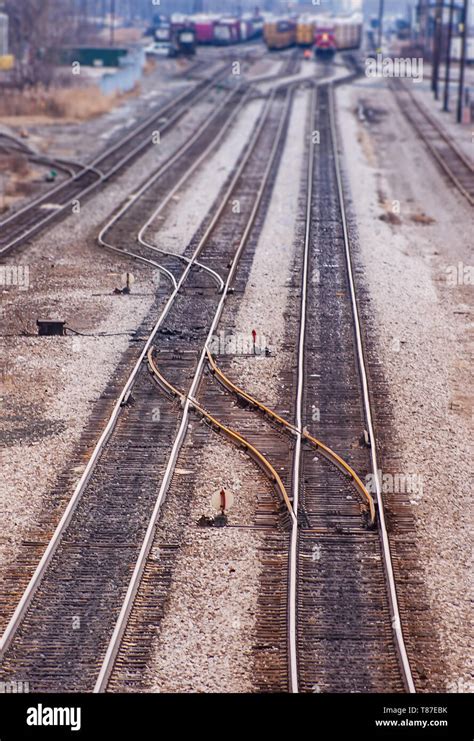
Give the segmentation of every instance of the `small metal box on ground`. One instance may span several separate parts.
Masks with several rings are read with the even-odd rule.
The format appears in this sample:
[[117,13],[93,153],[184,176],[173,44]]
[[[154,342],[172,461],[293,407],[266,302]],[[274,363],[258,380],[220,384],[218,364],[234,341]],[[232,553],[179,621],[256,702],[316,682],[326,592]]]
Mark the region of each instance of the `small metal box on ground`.
[[65,321],[55,320],[41,320],[37,320],[38,331],[38,335],[43,336],[65,336]]

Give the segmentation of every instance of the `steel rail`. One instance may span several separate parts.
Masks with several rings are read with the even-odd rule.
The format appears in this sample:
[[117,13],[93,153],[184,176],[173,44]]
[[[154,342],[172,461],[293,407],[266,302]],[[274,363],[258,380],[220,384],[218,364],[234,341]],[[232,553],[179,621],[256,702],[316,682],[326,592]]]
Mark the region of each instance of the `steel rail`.
[[355,471],[334,451],[321,441],[310,434],[305,428],[299,429],[293,424],[278,414],[237,385],[227,377],[217,365],[209,350],[207,351],[208,362],[212,373],[216,375],[224,387],[246,401],[293,434],[308,442],[328,460],[352,480],[355,487],[368,508],[370,513],[370,524],[374,525],[376,514],[374,500]]
[[[424,134],[421,127],[410,113],[406,105],[404,106],[397,92],[403,89],[392,87],[395,92],[395,97],[402,112],[411,123],[418,134],[420,140],[424,143],[441,167],[457,188],[473,207],[474,203],[474,196],[467,190],[453,171],[446,160],[428,138]],[[412,102],[424,117],[425,119],[443,139],[447,143],[451,150],[461,161],[471,173],[474,173],[474,167],[445,132],[441,128],[435,120],[423,108],[415,99],[412,93],[405,88],[402,90],[409,96]]]
[[[234,443],[243,448],[264,472],[270,480],[275,486],[281,498],[285,504],[291,518],[294,519],[293,508],[285,487],[280,476],[274,467],[270,462],[260,451],[238,432],[220,422],[217,418],[213,417],[207,410],[194,399],[189,397],[190,402],[195,411],[196,411],[211,424],[211,428],[221,431]],[[161,373],[153,358],[153,348],[150,348],[148,355],[148,363],[151,371],[162,388],[169,393],[180,400],[181,404],[184,405],[187,398],[186,394],[172,385]]]
[[[96,156],[92,162],[85,167],[93,168],[95,164],[108,157],[123,146],[134,137],[149,126],[155,121],[158,122],[168,110],[177,104],[188,95],[190,94],[191,90],[186,90],[157,111],[136,127],[123,138],[100,154]],[[44,194],[26,206],[0,222],[0,227],[7,223],[20,214],[26,212],[33,206],[48,198],[59,190],[64,187],[64,183],[60,183],[54,188],[50,190],[48,194]],[[84,174],[83,172],[77,174],[73,180]],[[197,84],[195,88],[200,87]]]
[[145,264],[150,265],[166,276],[172,285],[174,290],[176,290],[178,285],[175,277],[172,272],[163,266],[156,262],[150,259],[137,254],[128,250],[123,249],[112,246],[107,246],[107,249],[123,256],[124,255],[134,260],[142,262]]
[[[247,155],[242,161],[218,209],[212,219],[200,241],[198,248],[201,251],[222,215],[223,212],[227,205],[228,201],[238,179],[242,173],[249,157]],[[138,240],[142,245],[151,249],[159,250],[156,246],[146,241],[144,237],[146,231],[169,201],[164,200],[154,211],[142,227],[138,235]],[[195,263],[200,267],[214,274],[217,278],[220,285],[220,292],[224,287],[224,282],[218,273],[202,263]],[[276,92],[272,92],[267,103],[268,108]],[[174,195],[179,186],[176,186],[175,190],[169,194],[168,200]],[[250,153],[252,145],[249,145],[248,153]],[[177,256],[173,253],[166,253],[175,257]],[[184,176],[180,184],[186,180]],[[215,142],[209,146],[214,147]]]
[[[200,382],[206,357],[206,348],[220,320],[230,286],[260,207],[283,132],[289,109],[290,95],[288,91],[286,102],[272,149],[250,216],[238,246],[203,348],[184,405],[181,421],[163,477],[154,508],[117,622],[103,661],[94,690],[95,694],[105,691],[115,662],[141,580],[148,555],[152,546],[159,514],[171,482],[177,460],[188,429],[189,412],[195,403],[194,399],[197,388]],[[255,145],[266,119],[264,114],[254,141]],[[267,114],[275,97],[271,96],[268,101],[265,113]],[[218,214],[223,213],[220,208]]]
[[[203,94],[209,89],[217,85],[224,73],[220,71],[216,79],[212,79],[200,90],[200,84],[189,90],[185,91],[153,114],[122,139],[103,153],[97,156],[93,161],[67,181],[59,183],[46,194],[40,196],[9,216],[0,223],[0,229],[8,223],[42,203],[47,203],[55,193],[69,186],[88,172],[92,172],[97,175],[97,180],[81,190],[74,196],[74,201],[86,196],[100,184],[106,182],[122,167],[150,145],[149,141],[141,142],[131,150],[110,169],[105,173],[98,169],[97,165],[125,146],[129,141],[151,125],[155,120],[158,124],[168,110],[176,106],[182,100],[188,96]],[[40,230],[49,222],[55,218],[71,205],[69,198],[65,203],[16,237],[0,249],[0,257],[7,254],[16,246]],[[182,117],[190,106],[179,108],[175,115],[165,123],[165,131],[177,120]]]
[[[143,183],[132,199],[128,199],[120,209],[104,227],[98,235],[99,246],[119,252],[126,252],[106,241],[105,237],[110,230],[149,188],[179,160],[192,146],[233,97],[236,91],[232,91],[216,109],[211,116],[154,174]],[[214,139],[189,168],[166,196],[141,228],[138,234],[139,243],[151,250],[173,257],[178,257],[173,253],[161,250],[143,240],[143,232],[166,206],[194,172],[198,168],[224,136],[241,111],[248,97],[248,91],[225,124]],[[185,260],[189,266],[191,260],[195,266],[209,272],[217,281],[221,291],[224,284],[221,278],[215,271],[199,262],[192,257]],[[166,273],[171,274],[168,270],[162,266],[157,266]],[[137,258],[141,257],[133,253],[128,253]],[[174,283],[176,288],[176,282],[173,276]]]
[[[292,693],[298,693],[297,611],[298,526],[298,513],[300,482],[304,377],[305,342],[306,332],[306,315],[308,284],[309,249],[310,245],[314,163],[315,151],[312,128],[309,126],[309,150],[307,174],[307,193],[305,223],[301,301],[300,306],[300,326],[298,342],[298,359],[297,386],[295,414],[297,433],[293,461],[292,488],[295,519],[292,524],[288,567],[289,577],[288,611],[289,623],[289,631],[290,689]],[[311,94],[310,115],[310,121],[313,122],[316,110],[317,93],[314,87]]]
[[[5,221],[0,224],[0,228],[6,223],[22,214],[29,211],[43,201],[47,202],[54,193],[66,187],[85,175],[89,171],[97,175],[98,179],[74,196],[74,200],[78,200],[84,197],[101,183],[105,183],[128,161],[134,157],[143,149],[149,146],[149,142],[141,142],[118,162],[108,171],[104,173],[96,168],[94,163],[88,166],[82,171],[80,171],[67,181],[59,184],[55,188],[15,213]],[[44,227],[44,225],[53,219],[71,205],[69,198],[65,203],[16,237],[9,243],[0,249],[0,256],[5,254],[12,250],[15,246]],[[168,120],[166,125],[169,126],[184,115],[182,109],[179,109],[173,118]],[[122,147],[130,137],[127,137],[120,145],[113,148],[108,153],[94,162],[98,162],[108,156],[114,151]]]
[[[56,157],[51,157],[41,153],[37,149],[33,148],[14,135],[3,132],[0,132],[0,148],[7,152],[23,154],[27,156],[34,162],[45,164],[54,165],[68,172],[72,178],[77,174],[76,170],[82,171],[81,174],[90,167],[88,164],[81,161],[68,158]],[[50,195],[51,191],[40,196],[25,206],[25,211],[33,203]],[[0,226],[7,221],[21,212],[18,211],[0,223]],[[16,147],[6,144],[1,143],[2,138],[13,143]],[[104,174],[99,170],[95,170],[100,175]],[[65,185],[64,181],[61,185]]]
[[[170,295],[145,344],[142,351],[121,392],[114,406],[108,421],[96,445],[55,530],[25,590],[22,595],[4,632],[0,639],[0,661],[12,642],[16,632],[24,618],[30,604],[55,553],[61,539],[71,520],[103,450],[114,430],[123,407],[130,394],[143,363],[146,359],[148,351],[179,293],[204,245],[202,239],[196,248],[190,261],[179,278],[177,286]],[[270,98],[253,138],[253,148],[249,147],[245,161],[249,159],[266,119],[265,113],[269,110],[272,98]],[[229,189],[226,194],[226,199],[230,197],[233,190]],[[239,177],[243,167],[242,163],[238,170]],[[234,188],[238,178],[237,174],[233,181]]]
[[329,108],[334,157],[334,167],[336,176],[339,202],[343,231],[346,263],[348,276],[356,342],[358,364],[363,393],[363,398],[366,421],[371,443],[370,450],[372,469],[376,487],[376,497],[378,509],[379,529],[387,584],[393,634],[400,662],[401,671],[406,690],[412,694],[416,691],[403,635],[389,539],[385,519],[384,504],[381,487],[373,422],[366,364],[362,338],[362,332],[352,265],[351,247],[347,222],[345,202],[339,154],[339,145],[336,125],[334,91],[332,83],[329,87],[329,95],[330,103]]
[[409,97],[417,108],[422,114],[437,131],[444,140],[463,162],[469,170],[474,173],[474,164],[458,146],[455,140],[448,134],[444,128],[436,119],[416,97],[410,89],[405,86],[404,85],[403,90],[408,93]]

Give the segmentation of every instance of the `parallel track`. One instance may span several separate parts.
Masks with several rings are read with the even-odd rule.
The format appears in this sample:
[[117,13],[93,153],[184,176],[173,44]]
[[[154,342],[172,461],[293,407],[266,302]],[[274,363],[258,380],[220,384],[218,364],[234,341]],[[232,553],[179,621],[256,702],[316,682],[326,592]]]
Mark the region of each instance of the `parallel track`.
[[[316,115],[309,131],[320,130],[321,144],[311,149],[308,173],[297,376],[294,425],[286,425],[292,440],[286,443],[277,416],[242,392],[235,392],[243,404],[236,407],[206,375],[198,391],[201,405],[225,425],[244,434],[248,441],[264,454],[278,472],[287,491],[291,493],[295,518],[290,517],[289,569],[287,622],[283,625],[278,617],[283,586],[265,600],[266,611],[274,615],[273,629],[268,630],[268,621],[265,617],[258,645],[268,644],[269,656],[275,656],[274,648],[281,645],[281,630],[287,631],[288,647],[287,674],[283,674],[281,658],[275,665],[274,680],[262,679],[262,689],[281,691],[415,691],[404,644],[378,478],[376,489],[379,531],[367,528],[369,520],[354,488],[354,479],[320,453],[316,455],[305,429],[312,431],[360,472],[378,471],[359,319],[352,274],[350,249],[337,150],[331,89],[322,86]],[[278,584],[282,556],[288,544],[283,534],[277,531],[268,537],[269,549],[278,556],[269,559],[272,585]],[[371,453],[359,443],[366,426],[373,442]],[[313,409],[320,409],[320,423],[312,421]],[[173,378],[172,369],[165,363],[164,377]],[[226,369],[230,359],[224,356],[217,361]],[[291,390],[293,381],[289,377],[286,387]],[[254,408],[264,414],[257,420]],[[314,281],[317,270],[321,277]]]
[[[101,671],[104,641],[108,641],[124,598],[132,600],[121,609],[130,609],[133,599],[125,587],[133,583],[134,565],[144,534],[153,531],[153,519],[164,495],[187,422],[186,409],[176,438],[177,419],[171,404],[160,403],[161,421],[158,425],[153,418],[156,392],[142,363],[148,349],[161,333],[165,339],[176,322],[182,328],[183,316],[194,316],[201,301],[204,321],[213,323],[221,310],[228,287],[258,208],[258,204],[269,181],[268,157],[274,162],[288,112],[287,95],[277,95],[268,104],[245,160],[240,166],[234,182],[226,194],[226,202],[239,190],[245,209],[250,209],[248,225],[236,251],[233,240],[227,241],[229,253],[223,252],[214,241],[213,226],[194,253],[194,259],[204,248],[210,264],[218,263],[227,279],[225,291],[220,298],[206,273],[195,273],[188,264],[152,333],[65,513],[0,643],[3,659],[2,676],[28,676],[34,690],[87,690],[104,688],[111,665],[108,651]],[[233,229],[241,229],[246,220],[234,218]],[[79,616],[81,629],[71,630],[72,621]],[[227,229],[219,214],[214,227]],[[197,380],[204,361],[204,355],[194,373]],[[199,332],[195,338],[197,352],[202,343]],[[196,353],[192,353],[191,367],[197,362]],[[192,337],[195,330],[191,325],[186,332]],[[193,306],[193,314],[188,311],[189,300]],[[189,294],[180,292],[182,285]]]
[[393,79],[390,84],[400,108],[443,171],[471,205],[474,206],[474,164],[463,151],[459,148],[454,140],[421,103],[417,99],[415,94],[399,79]]
[[[404,644],[380,486],[377,458],[339,161],[332,86],[321,86],[310,129],[320,131],[321,142],[318,148],[311,142],[308,163],[307,196],[294,419],[290,424],[291,444],[273,420],[256,422],[246,437],[249,449],[264,450],[271,470],[282,472],[280,491],[285,514],[279,528],[269,536],[269,548],[288,555],[287,613],[286,636],[288,643],[286,682],[276,667],[274,689],[310,692],[415,691]],[[257,129],[213,218],[189,247],[186,266],[180,271],[175,259],[163,256],[175,287],[123,391],[63,517],[1,641],[2,679],[27,676],[34,691],[106,691],[116,665],[126,669],[122,643],[153,545],[157,520],[168,490],[193,408],[222,430],[228,400],[213,391],[210,376],[203,376],[208,342],[216,330],[228,292],[253,229],[261,226],[288,120],[291,94],[280,89],[270,97]],[[379,530],[368,530],[366,515],[354,495],[353,481],[336,472],[309,445],[305,428],[314,430],[313,409],[321,410],[316,435],[338,452],[359,472],[374,472]],[[177,416],[175,403],[165,396],[159,399],[159,425],[155,421],[156,389],[143,363],[154,347],[158,352],[160,372],[173,389],[183,389],[182,413]],[[102,246],[126,252],[117,245],[137,227],[137,214],[124,224],[115,216],[106,229],[113,234],[113,245],[101,237]],[[154,248],[145,235],[159,208],[140,230],[136,258],[147,260],[146,251]],[[142,646],[125,648],[133,658],[134,671],[147,669],[141,665]],[[371,441],[371,453],[357,442],[365,425]],[[229,206],[238,199],[241,209],[237,218]],[[220,276],[222,293],[218,294],[212,273]],[[282,561],[279,555],[271,569],[281,568]],[[267,523],[275,522],[275,513],[266,515]],[[275,643],[281,625],[274,625]],[[280,527],[290,527],[290,539]],[[71,628],[78,617],[80,629]],[[145,213],[152,202],[143,202]]]
[[153,144],[152,135],[158,130],[161,135],[172,129],[173,125],[182,118],[192,105],[227,76],[227,64],[212,79],[206,78],[159,109],[115,144],[86,164],[70,178],[54,187],[7,218],[0,222],[0,257],[5,255],[40,231],[54,219],[64,214],[74,201],[84,198],[101,184],[105,183],[125,167],[131,164]]
[[[352,260],[339,159],[332,86],[320,87],[315,125],[321,137],[308,191],[306,288],[302,293],[299,365],[300,382],[297,403],[297,418],[303,427],[314,428],[313,416],[316,409],[318,437],[333,448],[359,472],[371,471],[376,482],[378,531],[368,530],[348,484],[331,476],[323,459],[314,460],[313,452],[306,446],[301,449],[301,526],[297,535],[298,553],[293,575],[296,581],[294,608],[298,614],[297,641],[299,687],[303,691],[362,692],[415,691],[404,643],[379,478],[377,456],[362,336],[352,266]],[[360,439],[365,426],[370,442],[370,462]]]

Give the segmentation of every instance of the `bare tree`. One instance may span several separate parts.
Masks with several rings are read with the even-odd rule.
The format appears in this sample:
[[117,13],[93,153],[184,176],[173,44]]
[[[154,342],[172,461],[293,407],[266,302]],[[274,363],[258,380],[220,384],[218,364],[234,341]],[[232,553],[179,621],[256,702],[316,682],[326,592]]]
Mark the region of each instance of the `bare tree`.
[[24,0],[20,3],[16,0],[6,0],[5,9],[10,21],[10,39],[12,50],[17,60],[16,67],[17,82],[20,87],[42,83],[49,86],[53,73],[54,53],[59,47],[73,39],[74,30],[75,5],[74,0]]

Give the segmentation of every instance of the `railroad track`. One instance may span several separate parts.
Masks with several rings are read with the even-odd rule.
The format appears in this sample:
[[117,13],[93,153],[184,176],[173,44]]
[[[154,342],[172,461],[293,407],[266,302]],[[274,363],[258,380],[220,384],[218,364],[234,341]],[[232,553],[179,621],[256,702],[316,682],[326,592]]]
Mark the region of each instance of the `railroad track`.
[[301,51],[297,49],[291,52],[287,57],[279,76],[286,77],[296,75],[300,72],[301,66]]
[[[154,418],[156,391],[143,362],[150,347],[158,343],[161,350],[166,350],[171,336],[179,339],[172,368],[194,378],[191,389],[198,383],[205,360],[204,344],[217,322],[234,274],[263,200],[268,201],[272,174],[281,148],[290,105],[290,93],[281,91],[270,97],[247,150],[224,196],[223,203],[195,249],[153,331],[134,370],[120,396],[113,413],[59,524],[1,640],[2,677],[28,676],[31,688],[36,691],[103,690],[107,684],[153,539],[155,522],[171,478],[176,457],[187,427],[189,408],[185,405],[180,421],[173,403],[160,400],[160,424]],[[197,256],[204,262],[218,269],[225,278],[224,289],[220,294],[208,272],[192,270]],[[231,198],[241,200],[241,215],[232,215]]]
[[[280,404],[296,410],[294,423],[286,422],[229,382],[223,384],[244,403],[237,406],[206,373],[196,393],[196,405],[227,428],[245,436],[246,444],[261,452],[278,476],[284,491],[291,492],[292,512],[280,511],[280,528],[273,527],[267,537],[267,556],[265,604],[257,638],[260,688],[267,691],[340,692],[415,691],[405,648],[379,482],[376,487],[378,530],[369,527],[375,515],[371,498],[355,472],[378,471],[359,319],[354,289],[347,227],[339,167],[331,87],[322,87],[310,130],[320,130],[321,146],[316,157],[314,145],[309,160],[305,222],[297,382],[290,372],[285,385],[288,395]],[[158,358],[159,375],[177,391],[179,375],[174,370],[174,358]],[[317,408],[321,414],[317,435],[351,465],[345,465],[305,431],[313,428],[312,413]],[[262,660],[262,646],[274,665],[269,675],[267,661]],[[361,442],[366,428],[373,446],[369,449]],[[286,594],[287,609],[282,620],[282,594]],[[226,369],[231,361],[225,355],[218,360]],[[288,582],[281,566],[288,562]]]
[[98,156],[91,162],[75,168],[73,175],[0,222],[0,257],[5,255],[43,229],[59,216],[64,214],[74,201],[84,198],[100,185],[108,181],[125,167],[131,164],[153,144],[153,134],[159,131],[161,136],[169,131],[185,114],[193,104],[216,86],[223,82],[228,72],[228,65],[223,65],[218,71],[215,77],[202,80],[156,111],[143,122]]
[[[183,255],[166,252],[145,238],[149,226],[154,223],[171,200],[198,167],[206,160],[234,122],[248,98],[249,92],[245,86],[238,86],[227,95],[205,122],[143,185],[135,194],[133,199],[128,199],[99,234],[98,243],[105,248],[154,265],[162,272],[176,289],[182,269],[182,263],[189,263],[190,258]],[[221,289],[223,284],[221,279],[211,268],[203,267],[199,262],[194,261],[195,268],[205,270],[215,278]],[[159,255],[159,263],[149,260],[152,255]],[[135,242],[130,235],[136,235]]]
[[[236,407],[206,372],[187,394],[182,381],[193,376],[185,368],[194,361],[186,355],[189,336],[176,337],[176,325],[168,330],[169,349],[158,346],[160,352],[148,359],[160,386],[201,415],[212,429],[222,432],[256,459],[257,454],[267,463],[262,466],[280,494],[277,506],[266,500],[257,514],[258,527],[266,532],[265,567],[261,588],[264,607],[256,640],[258,648],[256,662],[262,691],[353,691],[362,692],[415,690],[404,646],[379,483],[377,487],[378,530],[367,527],[375,515],[370,496],[351,466],[341,466],[304,429],[313,425],[304,410],[313,409],[315,399],[323,399],[328,410],[320,432],[360,471],[377,470],[376,454],[359,443],[366,425],[374,440],[358,316],[353,287],[345,213],[337,158],[331,92],[327,87],[322,89],[317,113],[310,130],[316,126],[325,138],[327,156],[310,158],[303,275],[301,336],[298,349],[299,367],[295,423],[282,424],[281,418],[234,386],[233,390],[243,404]],[[109,652],[109,661],[98,688],[105,689],[109,671],[113,690],[139,686],[147,665],[147,639],[163,613],[174,553],[180,547],[179,534],[170,539],[150,542],[149,553],[161,550],[160,563],[152,556],[143,565],[143,590],[136,585],[137,608],[124,616]],[[315,338],[311,326],[308,331],[303,317],[321,314],[321,300],[335,313],[337,326],[326,320],[323,337]],[[338,254],[325,255],[322,267],[316,246],[327,223],[336,234],[331,235],[340,249]],[[317,270],[328,274],[325,296],[318,296],[309,277]],[[308,358],[327,372],[323,382],[312,381]],[[325,183],[324,200],[315,185]],[[225,388],[232,391],[232,383],[223,375]],[[263,414],[257,419],[249,404]],[[229,361],[226,355],[219,359],[225,366]],[[211,359],[209,368],[215,373],[217,368]],[[294,379],[288,378],[287,387],[291,390]],[[288,605],[282,617],[282,599]],[[185,458],[184,466],[193,464]]]
[[474,204],[474,164],[468,157],[457,145],[455,141],[421,103],[417,100],[416,95],[399,79],[395,78],[390,81],[390,85],[400,109],[409,121],[420,138],[433,156],[444,173],[473,207]]
[[46,166],[53,167],[63,172],[71,179],[88,168],[86,164],[78,161],[61,158],[52,158],[41,154],[30,147],[20,139],[0,131],[0,149],[7,155],[22,155],[32,162]]
[[[379,692],[415,690],[404,643],[378,473],[377,455],[357,299],[355,293],[349,237],[340,168],[332,86],[319,88],[314,128],[321,133],[317,157],[312,156],[308,176],[308,194],[305,239],[306,243],[298,359],[297,427],[312,429],[312,410],[318,410],[318,437],[335,450],[358,472],[370,472],[375,476],[378,530],[368,529],[347,479],[335,478],[322,457],[315,461],[312,449],[302,445],[300,460],[295,459],[295,470],[300,472],[300,499],[304,523],[294,536],[297,540],[293,570],[295,583],[293,599],[298,620],[295,632],[297,667],[293,674],[301,691]],[[363,444],[364,429],[368,435],[370,449]]]
[[[206,369],[208,342],[217,328],[226,298],[241,265],[248,274],[255,232],[261,227],[284,138],[291,102],[289,90],[274,91],[217,210],[189,246],[186,265],[179,273],[175,262],[167,267],[177,284],[149,338],[67,508],[0,642],[1,679],[28,677],[33,691],[101,691],[138,680],[145,670],[152,617],[147,619],[149,603],[142,596],[142,584],[153,580],[156,526],[193,410],[205,417],[210,425],[238,436],[240,411],[229,410],[229,393],[220,393]],[[277,507],[265,503],[259,518],[267,529],[266,610],[260,627],[265,639],[279,646],[282,659],[274,664],[264,688],[297,691],[398,691],[414,689],[404,646],[380,490],[377,484],[379,530],[368,530],[368,510],[354,494],[354,477],[316,452],[304,429],[314,427],[307,410],[321,409],[318,436],[350,463],[350,471],[378,471],[338,158],[331,87],[323,86],[308,131],[320,130],[320,150],[311,145],[308,172],[297,374],[287,380],[295,415],[286,428],[257,404],[245,411],[245,447],[254,449],[268,475],[278,470],[280,499]],[[169,391],[182,389],[180,413],[172,397],[161,394],[156,423],[157,391],[144,363],[147,358],[155,375],[165,379]],[[102,245],[116,250],[125,236],[114,217],[102,235]],[[162,610],[170,568],[160,573],[154,599]],[[140,229],[139,246],[150,249],[146,232],[159,210]],[[373,445],[369,451],[358,442],[365,426]],[[237,218],[230,205],[237,200],[242,208]],[[170,543],[165,560],[170,560],[177,544]],[[218,291],[212,271],[220,276],[223,286]],[[320,316],[320,322],[306,322],[306,318]],[[315,283],[312,278],[318,271],[322,279]],[[275,599],[275,583],[281,587]]]

